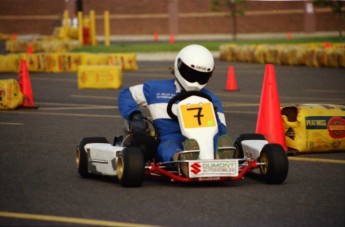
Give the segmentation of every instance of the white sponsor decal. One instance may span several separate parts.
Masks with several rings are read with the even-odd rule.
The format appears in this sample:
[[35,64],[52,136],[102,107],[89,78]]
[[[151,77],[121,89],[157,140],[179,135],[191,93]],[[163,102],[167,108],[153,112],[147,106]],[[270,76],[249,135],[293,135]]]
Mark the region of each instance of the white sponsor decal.
[[189,175],[191,178],[210,177],[230,177],[238,176],[238,161],[236,160],[200,160],[196,161],[190,161],[189,164]]

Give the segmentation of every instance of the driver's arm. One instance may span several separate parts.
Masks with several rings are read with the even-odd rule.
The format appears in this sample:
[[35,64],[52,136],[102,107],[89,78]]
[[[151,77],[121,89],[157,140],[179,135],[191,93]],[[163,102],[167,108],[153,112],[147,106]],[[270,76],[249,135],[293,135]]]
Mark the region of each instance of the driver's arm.
[[118,98],[118,106],[120,113],[125,119],[129,120],[129,119],[132,114],[132,113],[137,112],[141,113],[140,106],[146,106],[147,102],[143,92],[143,84],[139,84],[141,85],[137,85],[127,88],[124,89],[119,93]]

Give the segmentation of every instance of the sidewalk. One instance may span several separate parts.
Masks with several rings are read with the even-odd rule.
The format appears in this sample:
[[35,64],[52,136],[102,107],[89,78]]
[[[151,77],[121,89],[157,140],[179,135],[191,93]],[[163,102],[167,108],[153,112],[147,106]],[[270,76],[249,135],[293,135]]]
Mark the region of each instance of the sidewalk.
[[[325,32],[303,33],[296,33],[292,32],[280,33],[261,33],[241,34],[237,34],[236,36],[238,40],[243,40],[264,39],[278,39],[282,38],[283,39],[287,37],[287,34],[291,35],[291,37],[301,38],[304,37],[318,37],[337,36],[339,35],[337,31],[332,32]],[[232,34],[228,34],[206,34],[186,35],[182,34],[173,36],[175,41],[213,41],[211,40],[217,41],[222,40],[232,42]],[[112,42],[143,42],[154,41],[153,35],[115,35],[109,37]],[[171,36],[167,35],[158,35],[158,41],[163,42],[169,42]],[[97,36],[97,38],[100,42],[104,42],[104,36]]]
[[[203,41],[222,41],[226,42],[231,43],[232,39],[232,34],[202,34],[200,35],[176,35],[174,38],[175,42],[182,41],[196,41],[194,42]],[[178,53],[176,52],[157,52],[155,53],[137,53],[137,61],[158,61],[156,60],[165,61],[173,61]],[[240,40],[271,39],[282,39],[287,38],[287,33],[261,33],[257,34],[237,34],[237,39]],[[146,35],[126,36],[122,36],[111,36],[111,42],[154,42],[153,37],[154,36]],[[312,33],[288,33],[293,37],[299,38],[306,37],[317,37],[338,36],[338,32],[316,32]],[[169,42],[170,38],[170,35],[158,35],[158,42]],[[219,51],[213,51],[212,53],[215,59],[219,58]],[[104,36],[97,36],[97,38],[100,42],[104,42]]]

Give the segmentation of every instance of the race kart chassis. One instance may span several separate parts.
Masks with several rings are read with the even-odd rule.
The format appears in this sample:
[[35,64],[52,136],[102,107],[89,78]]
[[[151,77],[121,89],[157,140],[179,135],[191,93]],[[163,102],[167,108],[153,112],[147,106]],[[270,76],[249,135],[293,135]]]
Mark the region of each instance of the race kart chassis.
[[244,163],[240,165],[239,171],[237,176],[227,177],[221,177],[217,176],[211,177],[189,178],[177,173],[178,172],[172,173],[174,172],[169,171],[163,166],[159,164],[151,163],[146,167],[145,174],[149,176],[166,176],[172,180],[170,181],[183,182],[193,182],[197,181],[201,182],[214,181],[226,181],[230,180],[231,181],[242,180],[244,177],[244,175],[253,169],[259,168],[259,165],[262,165],[262,163],[259,163],[255,160],[250,160],[238,159],[238,161],[243,161]]
[[[280,144],[272,144],[267,141],[263,135],[257,134],[243,134],[238,137],[232,147],[231,145],[218,147],[216,151],[214,149],[213,139],[218,131],[218,127],[215,113],[211,98],[203,93],[199,92],[187,92],[171,99],[167,107],[167,112],[172,119],[178,120],[182,134],[187,138],[191,138],[197,142],[198,149],[189,148],[182,151],[177,151],[176,156],[173,161],[165,162],[157,162],[154,157],[147,161],[141,147],[129,146],[125,146],[125,139],[119,144],[110,144],[105,137],[91,137],[83,138],[77,147],[76,158],[76,162],[79,174],[83,177],[89,177],[93,175],[99,175],[116,176],[122,186],[129,187],[136,187],[141,186],[145,176],[160,177],[166,177],[176,182],[234,181],[243,179],[246,173],[255,169],[259,169],[262,177],[265,182],[272,184],[280,184],[284,182],[288,173],[288,161],[286,153]],[[229,151],[232,156],[222,157],[217,153],[223,150]]]

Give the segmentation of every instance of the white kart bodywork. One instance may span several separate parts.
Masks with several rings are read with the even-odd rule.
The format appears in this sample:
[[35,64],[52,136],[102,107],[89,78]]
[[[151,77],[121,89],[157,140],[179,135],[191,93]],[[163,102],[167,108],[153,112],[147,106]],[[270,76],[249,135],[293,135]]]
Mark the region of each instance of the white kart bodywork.
[[[172,111],[178,118],[182,134],[188,138],[193,138],[198,142],[199,148],[199,158],[195,160],[174,161],[174,163],[179,163],[183,162],[188,163],[189,178],[209,179],[223,177],[234,177],[238,176],[240,159],[215,159],[214,150],[214,137],[218,132],[218,127],[213,105],[208,99],[198,96],[193,95],[172,106]],[[117,152],[121,151],[126,147],[120,146],[114,146],[108,143],[89,143],[84,146],[88,161],[88,172],[93,174],[100,175],[117,176]],[[240,142],[243,149],[244,159],[259,159],[262,148],[268,143],[266,140],[245,140]],[[207,123],[202,122],[197,126],[191,126],[191,121],[199,120],[207,120]],[[182,151],[182,153],[192,151]]]
[[[192,138],[197,141],[200,148],[199,159],[202,160],[210,159],[214,159],[214,144],[213,140],[214,136],[218,133],[218,127],[215,114],[212,110],[212,114],[213,115],[209,117],[214,121],[211,126],[203,127],[186,127],[184,120],[179,120],[179,124],[183,135],[188,138]],[[197,96],[192,96],[186,99],[185,99],[178,103],[177,108],[178,106],[177,115],[178,119],[183,119],[183,114],[182,116],[183,111],[182,106],[190,106],[195,103],[201,107],[203,103],[204,104],[209,103],[212,109],[213,110],[213,105],[210,101],[204,98]]]
[[243,150],[244,156],[245,158],[254,159],[258,159],[262,150],[262,148],[269,142],[266,140],[245,140],[241,142],[241,143]]
[[84,148],[87,154],[88,160],[88,169],[91,173],[96,174],[112,176],[116,176],[117,175],[116,168],[117,159],[116,154],[118,151],[122,151],[125,147],[118,146],[114,146],[110,144],[106,143],[89,143],[91,144],[86,144]]

